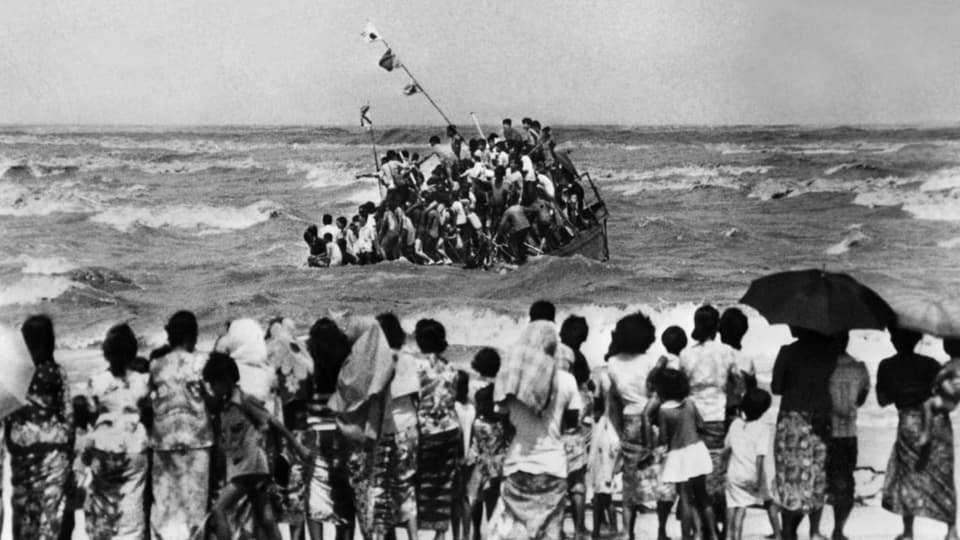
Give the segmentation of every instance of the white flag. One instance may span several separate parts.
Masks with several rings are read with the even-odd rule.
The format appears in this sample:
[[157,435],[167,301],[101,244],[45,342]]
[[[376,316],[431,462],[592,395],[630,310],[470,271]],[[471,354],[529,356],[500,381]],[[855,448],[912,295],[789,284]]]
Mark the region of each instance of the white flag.
[[362,35],[366,41],[366,42],[371,43],[375,41],[380,40],[381,37],[379,33],[372,23],[368,21],[365,26],[363,30]]

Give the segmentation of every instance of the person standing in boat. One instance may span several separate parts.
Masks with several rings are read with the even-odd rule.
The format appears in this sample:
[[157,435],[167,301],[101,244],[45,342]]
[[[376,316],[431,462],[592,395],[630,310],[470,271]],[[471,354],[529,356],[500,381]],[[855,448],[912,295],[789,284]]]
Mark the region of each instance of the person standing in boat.
[[526,209],[518,203],[506,209],[499,224],[497,232],[501,239],[506,240],[513,249],[517,264],[523,264],[527,258],[526,240],[531,228],[530,223],[526,215]]

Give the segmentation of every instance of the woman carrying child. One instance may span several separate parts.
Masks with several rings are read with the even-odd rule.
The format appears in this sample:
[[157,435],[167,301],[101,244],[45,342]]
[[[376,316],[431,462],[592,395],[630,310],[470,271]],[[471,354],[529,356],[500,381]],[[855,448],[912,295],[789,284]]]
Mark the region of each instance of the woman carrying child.
[[662,482],[675,484],[680,495],[683,518],[683,539],[691,538],[690,533],[694,528],[694,511],[699,515],[703,540],[711,540],[716,537],[716,524],[711,497],[707,493],[706,479],[713,469],[710,453],[699,435],[705,422],[690,398],[690,384],[686,375],[681,371],[667,368],[660,371],[656,382],[657,392],[662,402],[659,409],[658,420],[660,443],[667,445],[668,451],[664,461],[661,476]]

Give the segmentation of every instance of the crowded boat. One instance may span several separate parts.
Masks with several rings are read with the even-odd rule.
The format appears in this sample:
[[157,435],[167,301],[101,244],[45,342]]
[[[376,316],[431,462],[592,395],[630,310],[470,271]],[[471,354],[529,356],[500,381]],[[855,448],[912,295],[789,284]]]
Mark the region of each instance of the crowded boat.
[[[200,351],[198,318],[189,311],[174,312],[165,327],[166,344],[146,354],[129,323],[112,326],[102,341],[103,369],[79,385],[69,381],[58,359],[53,320],[45,315],[30,316],[17,332],[3,329],[0,341],[6,351],[6,371],[32,374],[20,405],[5,408],[5,446],[11,460],[12,524],[14,538],[69,538],[80,510],[91,539],[279,539],[281,523],[295,540],[324,538],[324,527],[339,540],[396,538],[398,528],[411,539],[428,530],[436,539],[555,540],[568,530],[577,539],[617,536],[667,539],[667,525],[676,515],[683,538],[741,540],[746,512],[763,512],[772,537],[796,540],[801,519],[808,518],[811,538],[821,538],[820,518],[826,505],[833,506],[833,540],[845,540],[844,526],[854,509],[858,409],[873,390],[880,405],[899,410],[899,425],[883,489],[882,507],[903,517],[903,538],[910,538],[917,515],[948,524],[948,538],[955,538],[954,442],[949,414],[960,400],[960,338],[943,338],[946,366],[914,352],[922,334],[878,304],[881,318],[816,330],[823,321],[789,325],[795,340],[778,350],[768,391],[759,384],[753,357],[742,351],[750,321],[740,307],[699,306],[689,334],[679,326],[658,329],[644,312],[630,313],[616,323],[604,358],[587,358],[581,349],[591,331],[589,320],[574,313],[560,322],[552,302],[535,301],[515,343],[473,348],[467,361],[451,362],[445,326],[429,317],[406,329],[393,312],[367,317],[329,314],[314,321],[303,338],[291,319],[233,319],[208,351]],[[874,385],[864,362],[847,353],[850,327],[874,327],[887,324],[895,355],[881,361]],[[637,528],[638,514],[655,511],[658,530]],[[774,394],[781,397],[775,424],[763,421]]]
[[458,264],[470,268],[491,268],[501,263],[523,264],[529,255],[556,254],[583,232],[592,229],[603,229],[602,249],[605,253],[605,206],[585,205],[586,194],[579,174],[567,155],[557,149],[550,127],[530,118],[522,119],[522,130],[513,127],[511,118],[504,119],[502,132],[466,140],[453,125],[447,127],[445,141],[438,134],[429,138],[429,154],[422,156],[404,149],[389,149],[379,163],[379,172],[367,176],[376,177],[383,197],[378,205],[371,201],[361,204],[352,217],[323,214],[320,225],[310,225],[303,234],[310,251],[308,266],[323,267],[402,260],[419,265]]

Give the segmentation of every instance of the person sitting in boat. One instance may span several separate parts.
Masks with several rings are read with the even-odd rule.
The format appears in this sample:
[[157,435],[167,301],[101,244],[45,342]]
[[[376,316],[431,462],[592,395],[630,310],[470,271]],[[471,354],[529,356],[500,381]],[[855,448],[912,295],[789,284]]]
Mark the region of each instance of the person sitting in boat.
[[343,264],[348,265],[356,264],[357,262],[354,249],[354,245],[356,241],[356,235],[353,230],[349,227],[345,217],[341,216],[337,218],[336,223],[340,233],[334,238],[340,248],[343,260]]
[[359,264],[372,264],[381,261],[379,244],[377,238],[377,225],[374,215],[376,207],[372,202],[368,202],[359,207],[359,214],[361,226],[354,247]]
[[329,214],[324,214],[321,219],[321,226],[317,233],[319,239],[323,239],[326,234],[331,234],[335,236],[338,232],[337,228],[333,222],[333,216]]
[[308,257],[308,265],[313,267],[320,266],[321,260],[325,253],[325,245],[323,239],[318,236],[318,230],[316,225],[309,225],[305,231],[303,236],[305,243],[309,246],[310,254]]
[[343,259],[342,252],[338,244],[330,233],[324,234],[325,248],[325,258],[326,266],[332,267],[333,266],[341,266],[343,263]]

